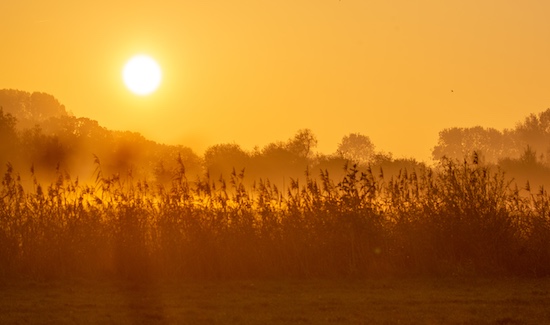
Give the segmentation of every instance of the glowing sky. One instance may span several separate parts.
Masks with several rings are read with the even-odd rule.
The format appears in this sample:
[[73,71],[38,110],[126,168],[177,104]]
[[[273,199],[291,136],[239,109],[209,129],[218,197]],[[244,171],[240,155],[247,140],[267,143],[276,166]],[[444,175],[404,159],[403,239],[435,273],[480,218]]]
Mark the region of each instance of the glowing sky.
[[[437,140],[438,132],[446,127],[483,125],[500,129],[511,128],[528,114],[543,111],[550,105],[550,1],[544,0],[417,0],[305,0],[129,1],[18,0],[1,2],[0,88],[47,92],[55,96],[76,116],[88,117],[111,129],[136,131],[155,141],[190,146],[200,153],[209,145],[234,142],[247,149],[292,137],[298,129],[310,128],[319,139],[318,151],[332,153],[344,135],[355,132],[368,135],[379,150],[392,152],[397,157],[413,157],[426,161]],[[127,59],[137,53],[146,53],[156,58],[163,69],[163,84],[154,95],[143,97],[132,95],[123,85],[121,71]]]

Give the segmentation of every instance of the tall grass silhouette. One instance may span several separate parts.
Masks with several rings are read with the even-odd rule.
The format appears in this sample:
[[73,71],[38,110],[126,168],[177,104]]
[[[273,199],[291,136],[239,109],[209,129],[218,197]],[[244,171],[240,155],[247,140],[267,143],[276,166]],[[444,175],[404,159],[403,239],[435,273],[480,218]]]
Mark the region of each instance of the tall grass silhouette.
[[549,276],[550,271],[550,198],[546,190],[521,189],[506,178],[504,172],[479,164],[475,156],[471,162],[444,160],[435,168],[402,169],[397,175],[386,177],[382,171],[346,164],[344,177],[333,179],[326,170],[315,176],[307,169],[303,178],[290,180],[288,188],[279,189],[267,179],[257,179],[251,187],[245,186],[245,171],[234,171],[226,178],[212,179],[208,173],[190,181],[180,158],[170,186],[152,185],[143,180],[134,180],[131,174],[103,176],[100,163],[96,156],[95,184],[83,184],[58,169],[56,181],[46,186],[38,184],[31,168],[32,188],[24,188],[19,174],[8,163],[0,186],[0,277],[118,276],[128,278],[169,277],[218,279],[250,277],[317,277],[391,275],[498,275]]

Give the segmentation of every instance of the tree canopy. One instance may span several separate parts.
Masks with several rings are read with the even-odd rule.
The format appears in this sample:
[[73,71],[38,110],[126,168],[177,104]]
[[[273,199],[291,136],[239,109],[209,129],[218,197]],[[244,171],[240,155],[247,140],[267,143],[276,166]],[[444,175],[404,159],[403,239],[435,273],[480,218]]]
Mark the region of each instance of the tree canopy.
[[497,163],[501,160],[507,158],[518,159],[528,146],[539,154],[539,159],[541,159],[546,163],[550,163],[550,108],[538,114],[530,114],[524,121],[519,123],[512,129],[507,129],[500,131],[493,128],[484,128],[480,126],[465,128],[456,127],[445,129],[439,133],[439,139],[437,145],[433,148],[432,155],[434,160],[439,160],[444,157],[455,159],[462,159],[475,151],[488,163]]
[[338,146],[337,151],[338,156],[351,161],[362,164],[366,164],[371,161],[374,154],[374,145],[369,137],[365,135],[358,133],[351,133],[343,137],[341,142]]
[[[49,173],[60,168],[77,175],[82,173],[89,178],[94,162],[100,162],[103,173],[128,174],[164,183],[171,182],[170,175],[174,170],[184,169],[191,177],[207,172],[214,177],[228,177],[235,170],[244,170],[251,182],[257,179],[271,179],[278,186],[288,184],[289,180],[303,177],[305,172],[310,173],[329,172],[338,175],[345,165],[356,164],[365,169],[375,166],[383,168],[380,173],[396,173],[405,168],[415,169],[421,167],[417,160],[404,158],[394,159],[391,153],[377,152],[369,136],[359,133],[351,133],[344,136],[333,154],[323,154],[315,152],[318,142],[316,135],[309,129],[301,129],[285,141],[277,141],[250,151],[245,150],[235,143],[217,144],[210,147],[200,156],[187,147],[160,144],[147,139],[137,132],[108,130],[93,119],[71,116],[60,102],[51,95],[38,92],[31,93],[17,90],[5,89],[0,91],[0,164],[11,163],[23,169],[33,166],[36,173]],[[518,170],[526,166],[535,166],[541,171],[550,165],[550,109],[537,114],[531,114],[512,129],[500,130],[478,126],[469,128],[455,127],[442,130],[437,143],[432,152],[433,159],[438,161],[444,158],[463,160],[475,151],[480,163],[499,164],[513,170]]]

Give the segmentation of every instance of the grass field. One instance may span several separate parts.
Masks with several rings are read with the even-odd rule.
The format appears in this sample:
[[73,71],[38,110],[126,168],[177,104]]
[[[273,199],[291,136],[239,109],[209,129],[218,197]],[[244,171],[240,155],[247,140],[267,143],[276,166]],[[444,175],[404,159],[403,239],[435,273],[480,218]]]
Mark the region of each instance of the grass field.
[[550,279],[523,279],[511,278],[489,279],[385,279],[360,280],[292,280],[168,282],[141,284],[110,280],[94,280],[35,282],[26,280],[2,284],[0,292],[0,324],[190,324],[550,324]]

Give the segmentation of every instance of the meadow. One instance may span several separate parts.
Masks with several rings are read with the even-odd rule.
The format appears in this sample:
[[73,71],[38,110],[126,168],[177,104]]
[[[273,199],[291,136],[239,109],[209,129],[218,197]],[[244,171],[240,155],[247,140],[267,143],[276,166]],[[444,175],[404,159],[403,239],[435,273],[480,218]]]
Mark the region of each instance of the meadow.
[[381,278],[364,279],[305,279],[206,281],[156,281],[140,283],[108,279],[96,280],[25,281],[1,285],[0,300],[0,323],[5,324],[496,324],[547,324],[550,320],[550,281],[546,279],[496,278]]

